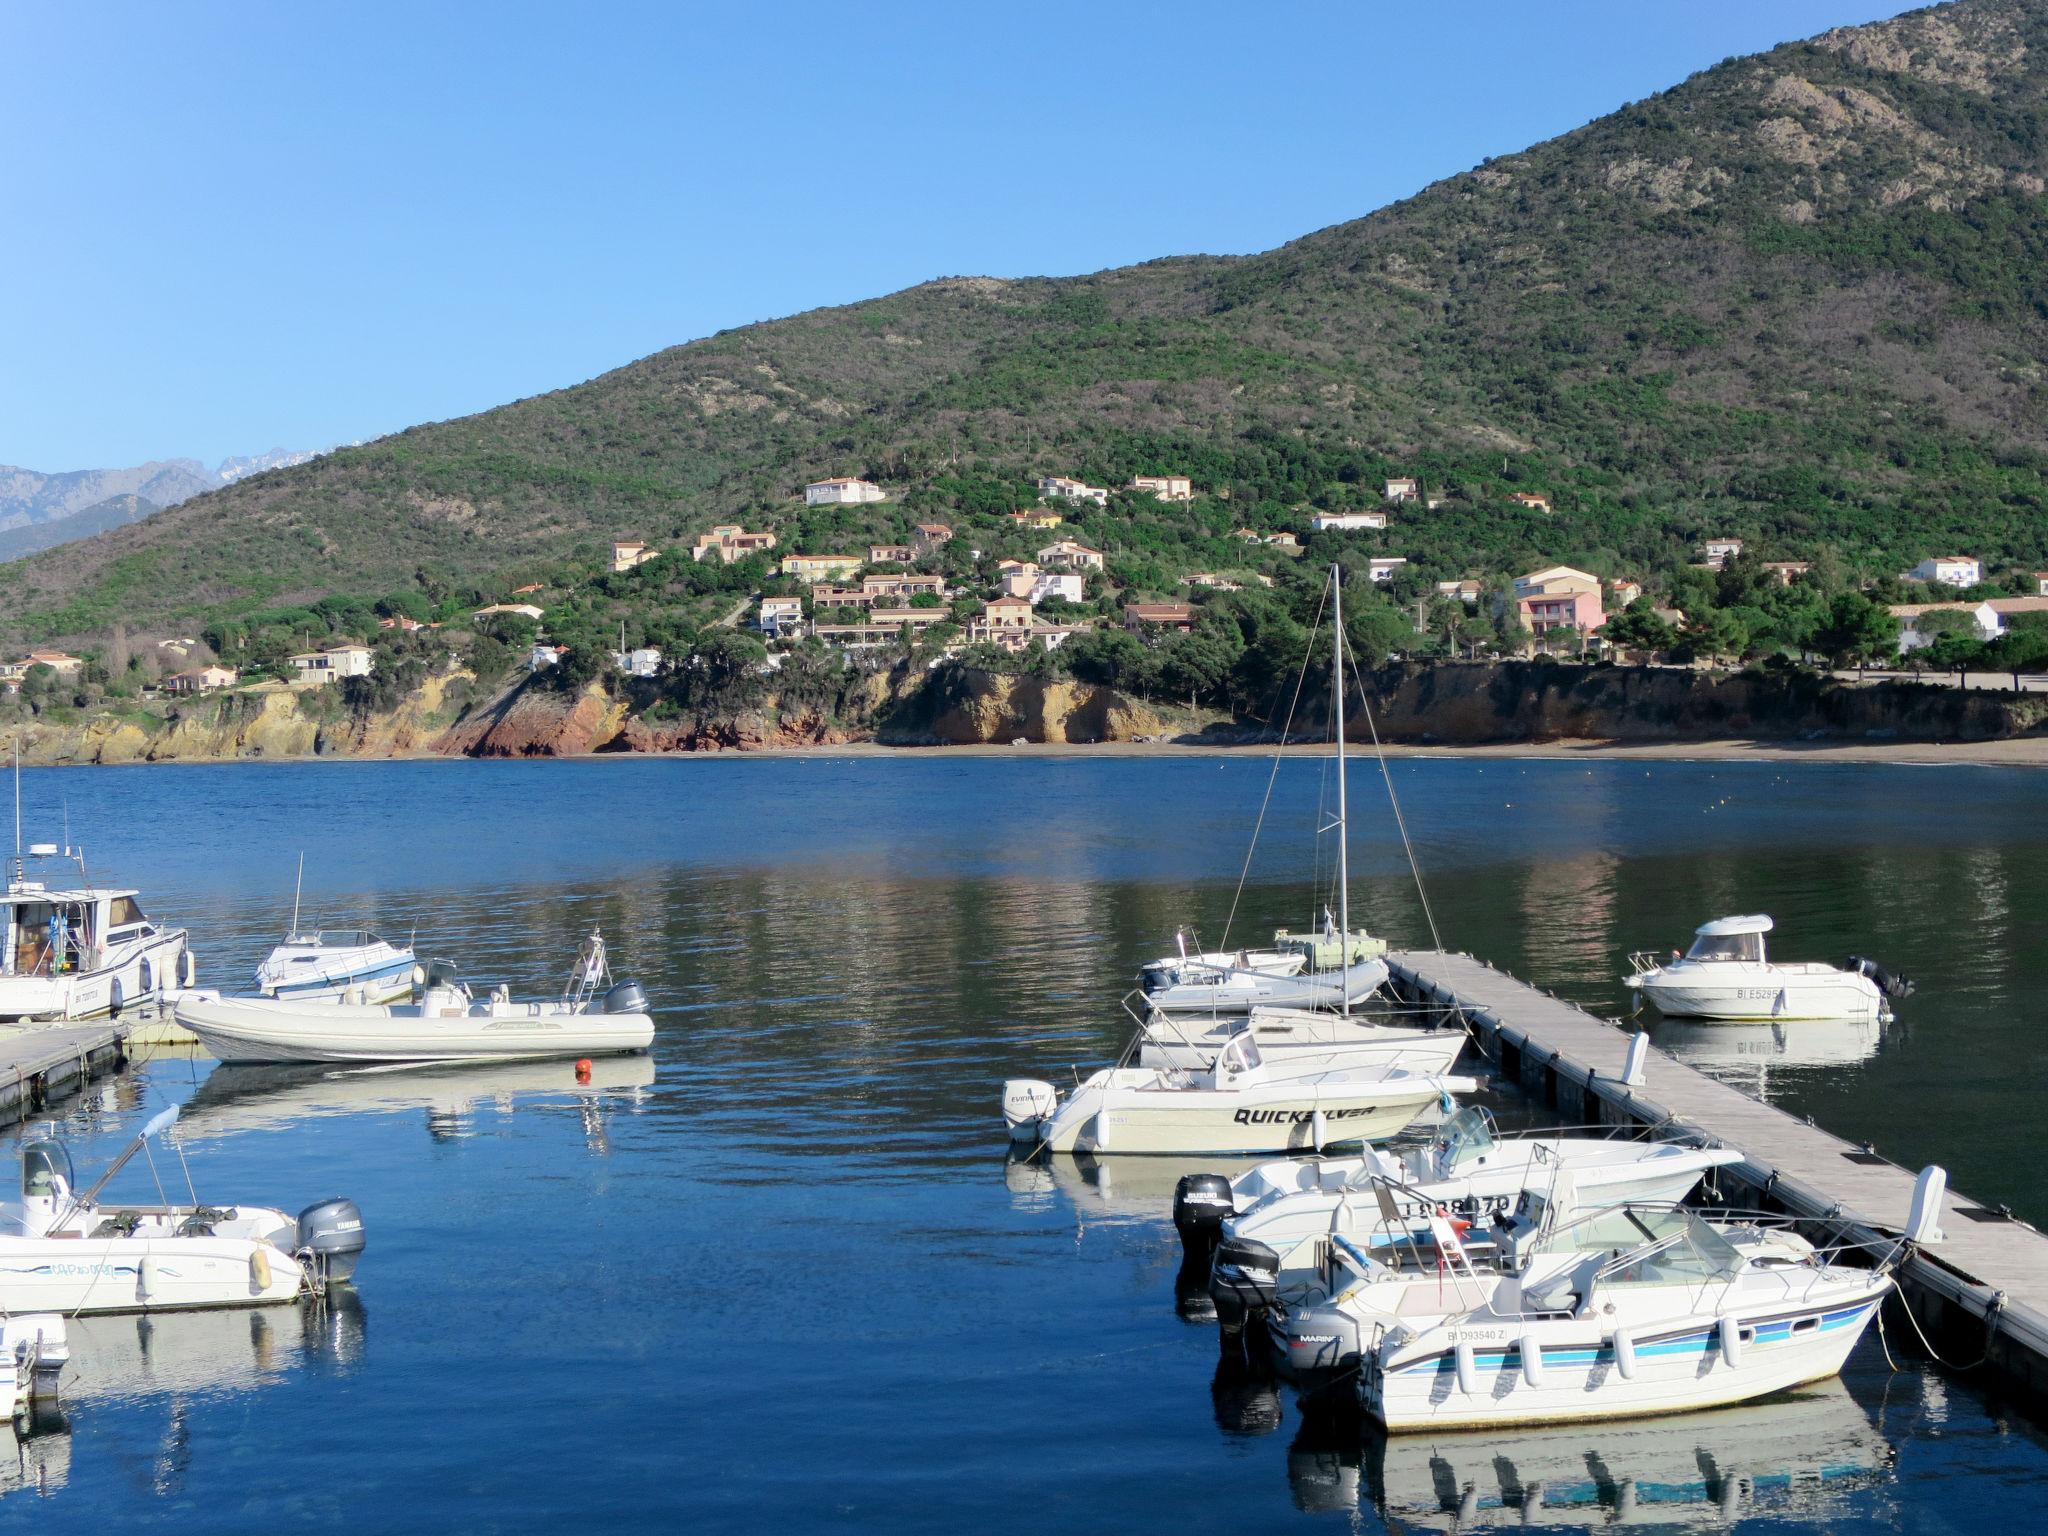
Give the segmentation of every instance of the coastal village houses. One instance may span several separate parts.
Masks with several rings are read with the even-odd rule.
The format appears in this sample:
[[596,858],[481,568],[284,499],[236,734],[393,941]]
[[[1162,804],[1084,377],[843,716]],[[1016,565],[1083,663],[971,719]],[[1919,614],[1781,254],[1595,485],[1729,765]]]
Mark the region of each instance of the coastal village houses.
[[1045,476],[1038,480],[1037,489],[1041,498],[1091,502],[1099,506],[1105,506],[1110,493],[1107,488],[1090,486],[1079,480],[1061,476]]
[[1605,623],[1599,578],[1566,565],[1539,570],[1514,579],[1513,590],[1517,618],[1539,638],[1556,628],[1570,628],[1584,635],[1599,629]]
[[1311,529],[1315,532],[1373,530],[1383,530],[1388,526],[1387,514],[1382,511],[1320,512],[1311,518]]
[[886,500],[886,492],[869,481],[852,477],[836,477],[806,484],[804,491],[806,505],[863,504]]
[[38,665],[47,666],[60,676],[70,676],[82,670],[85,664],[84,659],[65,652],[42,649],[29,651],[22,664],[24,672]]
[[1923,560],[1904,576],[1904,580],[1920,583],[1937,583],[1960,588],[1974,587],[1983,581],[1982,563],[1976,558],[1961,556],[1947,556]]
[[2036,587],[2036,595],[2048,596],[2048,572],[2035,572],[2032,577]]
[[915,542],[927,552],[934,550],[952,539],[954,531],[950,525],[938,522],[923,522],[917,524],[913,530]]
[[886,644],[897,639],[906,625],[914,636],[950,617],[944,608],[885,608],[877,606],[862,619],[851,621],[813,621],[810,627],[813,636],[834,644],[853,647]]
[[1190,604],[1171,602],[1127,602],[1123,609],[1126,629],[1140,634],[1150,629],[1165,629],[1180,632],[1192,630],[1194,611]]
[[1036,552],[1036,560],[1041,566],[1084,570],[1102,570],[1105,558],[1102,552],[1072,539],[1063,539]]
[[656,558],[660,552],[639,540],[614,540],[612,544],[611,571],[615,574],[622,574]]
[[916,559],[916,550],[910,544],[871,544],[868,549],[867,560],[869,564],[882,564],[886,563],[909,564]]
[[760,600],[756,625],[763,633],[779,638],[800,632],[803,624],[803,599],[796,597],[765,597]]
[[1008,520],[1022,529],[1047,530],[1059,527],[1063,520],[1061,513],[1043,509],[1018,510],[1008,514]]
[[1391,582],[1402,567],[1408,563],[1407,557],[1375,557],[1368,560],[1368,572],[1370,580],[1375,583],[1384,583]]
[[1390,504],[1397,504],[1419,500],[1421,493],[1420,483],[1417,479],[1408,477],[1386,479],[1383,490],[1383,499]]
[[610,653],[614,663],[620,672],[635,678],[652,678],[659,672],[663,654],[659,647],[641,647],[630,650],[615,650]]
[[1703,544],[1703,564],[1706,568],[1718,571],[1724,569],[1729,561],[1739,557],[1744,547],[1744,542],[1739,538],[1721,537],[1706,539]]
[[1128,489],[1135,493],[1149,495],[1160,502],[1185,502],[1192,499],[1193,491],[1190,479],[1186,476],[1172,475],[1141,475],[1133,478]]
[[507,615],[522,617],[538,622],[544,615],[544,609],[529,603],[497,603],[475,610],[472,616],[474,621],[481,622],[494,617]]
[[1539,493],[1525,492],[1515,492],[1508,499],[1518,505],[1547,514],[1552,511],[1552,504],[1547,496]]
[[299,682],[320,686],[347,677],[370,675],[373,664],[373,652],[369,646],[357,644],[347,644],[321,650],[295,654],[290,658]]
[[1941,603],[1892,605],[1888,610],[1899,622],[1898,652],[1903,656],[1932,644],[1934,637],[1920,628],[1923,617],[1930,612],[1941,610],[1964,613],[1970,618],[1976,640],[1988,642],[2006,633],[2008,619],[2019,614],[2048,613],[2048,595],[1988,599],[1974,604]]
[[860,556],[852,555],[836,555],[791,554],[782,560],[780,565],[781,575],[806,584],[815,583],[821,579],[851,576],[864,564]]
[[1436,584],[1436,590],[1439,596],[1455,599],[1469,606],[1476,606],[1483,594],[1483,584],[1477,580],[1468,579],[1457,581],[1441,581]]
[[1609,591],[1612,597],[1613,607],[1617,610],[1630,606],[1642,596],[1643,588],[1640,583],[1627,579],[1615,579],[1609,583]]
[[776,534],[768,531],[752,532],[737,524],[720,524],[698,537],[692,545],[692,561],[701,562],[708,555],[715,555],[721,563],[730,564],[749,555],[773,549],[777,542]]
[[1780,585],[1789,588],[1797,577],[1805,574],[1811,569],[1810,562],[1802,561],[1772,561],[1763,563],[1762,569],[1777,579]]
[[237,669],[218,665],[210,665],[174,674],[163,682],[162,692],[175,695],[192,695],[212,692],[233,686],[238,680]]

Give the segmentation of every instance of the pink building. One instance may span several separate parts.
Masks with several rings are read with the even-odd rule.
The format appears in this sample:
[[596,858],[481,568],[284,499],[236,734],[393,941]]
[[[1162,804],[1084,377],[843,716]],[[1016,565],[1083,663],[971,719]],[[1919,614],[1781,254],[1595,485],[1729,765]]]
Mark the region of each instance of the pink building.
[[1604,623],[1600,581],[1590,574],[1567,566],[1547,568],[1515,579],[1514,594],[1519,620],[1539,638],[1553,628],[1564,627],[1587,633],[1599,629]]

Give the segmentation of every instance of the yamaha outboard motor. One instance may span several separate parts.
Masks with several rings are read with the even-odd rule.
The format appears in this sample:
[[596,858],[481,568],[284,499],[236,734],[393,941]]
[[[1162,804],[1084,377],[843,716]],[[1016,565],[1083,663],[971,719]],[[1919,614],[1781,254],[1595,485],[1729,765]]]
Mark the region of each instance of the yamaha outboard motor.
[[617,981],[603,996],[603,1011],[607,1014],[633,1014],[646,1013],[649,1009],[649,998],[644,988],[636,979],[627,978]]
[[1218,1242],[1223,1221],[1234,1214],[1234,1199],[1228,1177],[1212,1173],[1197,1173],[1181,1177],[1176,1188],[1173,1209],[1173,1220],[1183,1245],[1184,1264],[1207,1263]]
[[1910,979],[1892,971],[1871,959],[1858,956],[1849,956],[1845,969],[1867,976],[1888,998],[1900,1000],[1912,995],[1915,986]]
[[1240,1330],[1252,1320],[1271,1310],[1276,1305],[1279,1256],[1273,1248],[1255,1240],[1229,1235],[1216,1247],[1210,1282],[1210,1294],[1216,1305],[1219,1323],[1227,1336]]
[[354,1201],[336,1196],[305,1208],[297,1218],[297,1249],[311,1267],[317,1289],[323,1290],[331,1283],[349,1281],[367,1242],[361,1213]]

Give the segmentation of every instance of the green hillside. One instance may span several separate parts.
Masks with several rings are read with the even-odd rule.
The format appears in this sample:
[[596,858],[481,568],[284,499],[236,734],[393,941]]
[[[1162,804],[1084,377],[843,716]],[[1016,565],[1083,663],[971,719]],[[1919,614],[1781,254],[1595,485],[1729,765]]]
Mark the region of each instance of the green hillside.
[[[585,384],[265,474],[107,535],[0,567],[0,621],[19,636],[87,637],[113,623],[178,624],[337,593],[365,598],[449,584],[487,594],[626,533],[666,545],[725,518],[777,529],[784,549],[897,532],[924,515],[993,530],[1042,472],[1120,486],[1135,472],[1178,470],[1215,495],[1184,509],[1120,505],[1079,522],[1132,590],[1161,595],[1190,571],[1246,564],[1231,527],[1302,528],[1306,508],[1377,505],[1383,477],[1409,473],[1453,497],[1435,510],[1406,506],[1364,545],[1413,560],[1412,580],[1489,576],[1561,558],[1667,589],[1706,533],[1743,535],[1762,558],[1813,559],[1844,575],[1896,572],[1927,554],[1976,553],[1995,571],[2048,567],[2048,251],[2048,10],[2008,0],[1962,2],[1729,62],[1562,138],[1495,160],[1377,213],[1251,258],[1183,258],[1064,280],[945,279],[869,302],[749,327],[658,353]],[[839,473],[868,475],[895,493],[881,506],[804,513],[802,482]],[[1550,515],[1508,502],[1519,489],[1548,495]]]

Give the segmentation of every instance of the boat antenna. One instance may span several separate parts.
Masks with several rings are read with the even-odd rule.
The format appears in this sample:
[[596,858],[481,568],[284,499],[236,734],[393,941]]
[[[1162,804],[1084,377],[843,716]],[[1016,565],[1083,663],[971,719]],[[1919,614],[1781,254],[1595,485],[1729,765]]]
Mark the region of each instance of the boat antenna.
[[1334,719],[1337,802],[1337,844],[1339,919],[1338,983],[1341,1015],[1347,1019],[1350,1013],[1348,977],[1350,924],[1348,906],[1348,825],[1344,747],[1344,722],[1343,679],[1344,633],[1341,586],[1342,564],[1333,561],[1331,568],[1332,594],[1333,652],[1332,694]]

